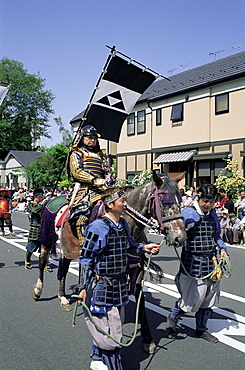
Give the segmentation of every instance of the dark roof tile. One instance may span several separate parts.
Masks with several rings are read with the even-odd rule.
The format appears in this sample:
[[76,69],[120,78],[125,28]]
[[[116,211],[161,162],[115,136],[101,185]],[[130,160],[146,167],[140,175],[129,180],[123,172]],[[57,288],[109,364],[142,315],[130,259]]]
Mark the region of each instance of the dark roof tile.
[[243,51],[232,55],[186,71],[177,74],[170,77],[170,81],[164,79],[155,81],[142,95],[139,99],[136,104],[148,100],[153,100],[168,96],[173,95],[192,89],[200,88],[205,85],[218,83],[231,78],[235,78],[240,76],[245,75],[245,51]]

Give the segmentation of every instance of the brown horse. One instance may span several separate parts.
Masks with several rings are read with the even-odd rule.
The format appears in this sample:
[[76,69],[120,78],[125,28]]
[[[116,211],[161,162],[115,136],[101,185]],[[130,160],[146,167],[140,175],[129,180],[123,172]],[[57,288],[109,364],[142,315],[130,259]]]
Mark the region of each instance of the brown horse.
[[[131,233],[136,242],[146,242],[145,228],[146,222],[152,218],[155,220],[155,224],[158,231],[166,236],[166,242],[171,245],[181,246],[185,238],[185,232],[179,205],[181,200],[176,182],[167,176],[161,177],[153,173],[153,180],[146,183],[127,194],[127,204],[133,208],[129,208],[127,217]],[[71,260],[79,258],[81,253],[78,240],[67,221],[62,229],[61,238],[61,243],[63,248],[64,258],[60,261],[58,277],[60,283],[58,295],[61,304],[62,310],[69,311],[71,307],[65,295],[65,281]],[[143,340],[144,350],[149,353],[153,353],[156,346],[151,335],[146,317],[144,297],[142,294],[139,311],[141,326],[141,333]],[[32,293],[33,299],[38,300],[42,294],[44,269],[48,259],[48,252],[52,247],[47,242],[42,243],[39,266],[39,277]],[[136,263],[137,267],[135,273],[131,269],[130,276],[134,276],[134,285],[131,286],[131,290],[135,295],[137,300],[141,287],[141,282],[143,275],[144,263],[145,257]],[[49,220],[48,224],[52,226],[54,220]],[[157,264],[152,264],[153,270]]]

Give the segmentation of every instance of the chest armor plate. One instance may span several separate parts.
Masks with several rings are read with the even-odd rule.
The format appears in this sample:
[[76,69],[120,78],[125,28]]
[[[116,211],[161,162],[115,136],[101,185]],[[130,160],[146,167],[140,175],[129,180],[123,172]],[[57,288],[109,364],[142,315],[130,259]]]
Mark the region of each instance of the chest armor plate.
[[185,267],[189,274],[196,277],[203,277],[210,273],[214,269],[213,264],[212,257],[215,250],[216,244],[214,239],[215,223],[212,217],[208,215],[209,216],[202,216],[199,222],[195,223],[194,227],[187,231],[187,239],[185,248],[183,248],[181,257]]
[[193,227],[187,231],[187,243],[186,248],[188,252],[196,254],[201,254],[212,253],[216,245],[214,238],[215,227],[215,223],[213,219],[209,216],[202,216],[199,222],[195,223],[194,227]]
[[[107,246],[98,255],[97,269],[98,275],[103,276],[111,276],[119,274],[124,274],[126,270],[127,266],[127,259],[128,239],[125,231],[123,228],[122,230],[114,229],[110,227],[109,234],[107,240]],[[107,219],[103,221],[107,223]]]
[[128,243],[127,235],[124,229],[119,230],[111,227],[110,226],[110,221],[105,218],[102,220],[110,227],[107,241],[107,246],[98,255],[96,267],[96,271],[99,278],[94,289],[94,300],[96,305],[115,306],[120,306],[125,305],[128,301],[128,292],[126,282],[127,255]]
[[[99,155],[99,154],[87,151],[83,153],[85,154],[85,156],[82,162],[84,172],[85,171],[92,171],[94,175],[95,175],[101,178],[104,178],[104,172],[102,168],[102,161],[100,156]],[[82,157],[82,152],[81,155]],[[86,160],[85,158],[86,156]]]

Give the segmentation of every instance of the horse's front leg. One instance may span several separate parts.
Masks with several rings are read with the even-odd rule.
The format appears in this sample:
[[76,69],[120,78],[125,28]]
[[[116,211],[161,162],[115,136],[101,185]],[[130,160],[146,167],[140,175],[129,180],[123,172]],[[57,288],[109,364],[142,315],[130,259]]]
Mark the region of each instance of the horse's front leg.
[[60,259],[59,264],[58,273],[59,287],[58,298],[60,302],[61,308],[64,311],[71,311],[72,309],[72,307],[66,297],[65,288],[66,277],[68,272],[71,259],[67,259],[64,255],[64,257]]
[[46,264],[47,266],[48,260],[49,252],[46,247],[42,245],[41,248],[41,252],[39,256],[39,276],[37,282],[34,286],[34,288],[32,292],[32,298],[35,300],[39,300],[42,293],[44,277],[44,271]]
[[[155,353],[156,349],[156,345],[154,339],[152,338],[147,318],[146,314],[144,293],[143,295],[143,292],[141,295],[139,307],[139,315],[141,326],[141,334],[143,341],[143,350],[147,353],[151,354]],[[139,296],[141,289],[141,284],[136,283],[136,289],[135,294],[136,302],[138,302]]]

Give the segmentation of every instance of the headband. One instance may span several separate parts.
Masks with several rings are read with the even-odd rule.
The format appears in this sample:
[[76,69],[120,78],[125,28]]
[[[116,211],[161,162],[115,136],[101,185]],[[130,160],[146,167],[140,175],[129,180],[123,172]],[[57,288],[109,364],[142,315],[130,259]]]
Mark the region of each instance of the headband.
[[216,195],[206,194],[203,193],[199,191],[197,194],[199,198],[199,199],[204,198],[211,200],[215,200],[216,199]]
[[120,191],[113,193],[110,195],[104,198],[103,203],[106,204],[113,202],[118,199],[125,195],[125,194],[122,190],[118,190]]

